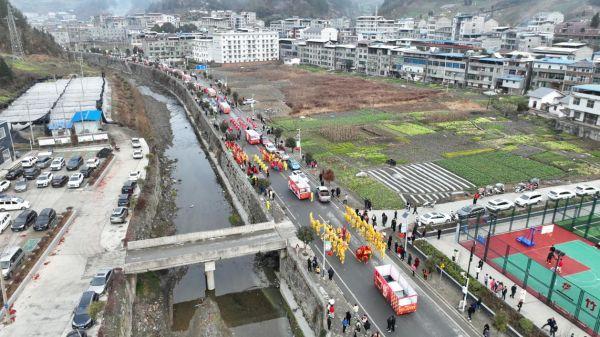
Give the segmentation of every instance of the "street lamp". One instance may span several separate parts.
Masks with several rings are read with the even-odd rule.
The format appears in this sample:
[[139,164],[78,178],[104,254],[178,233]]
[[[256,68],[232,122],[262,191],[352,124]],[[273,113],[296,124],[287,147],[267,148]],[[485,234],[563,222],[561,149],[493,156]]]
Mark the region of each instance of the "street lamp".
[[476,244],[474,240],[473,243],[471,247],[467,271],[465,276],[466,278],[466,283],[463,290],[464,295],[463,299],[461,303],[461,311],[464,311],[466,306],[467,300],[468,290],[470,278],[470,270],[471,264],[473,260],[474,250]]

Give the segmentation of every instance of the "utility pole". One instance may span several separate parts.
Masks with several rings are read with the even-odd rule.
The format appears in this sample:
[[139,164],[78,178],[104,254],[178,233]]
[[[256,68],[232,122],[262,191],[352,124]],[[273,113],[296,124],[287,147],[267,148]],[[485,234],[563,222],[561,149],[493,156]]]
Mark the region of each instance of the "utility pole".
[[26,105],[27,109],[27,113],[28,119],[30,123],[30,149],[32,152],[33,148],[34,137],[33,130],[33,121],[31,118],[30,113],[29,104],[28,101]]
[[9,2],[7,2],[7,16],[8,26],[11,44],[12,53],[14,58],[19,59],[23,58],[24,54],[21,41],[17,27],[15,22],[13,13],[12,12],[12,8]]

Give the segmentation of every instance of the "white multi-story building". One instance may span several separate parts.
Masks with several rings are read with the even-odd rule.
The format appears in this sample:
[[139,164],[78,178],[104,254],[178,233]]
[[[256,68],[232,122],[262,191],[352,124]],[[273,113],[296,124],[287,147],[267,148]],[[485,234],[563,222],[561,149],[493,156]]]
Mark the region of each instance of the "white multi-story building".
[[485,31],[485,17],[480,15],[462,14],[458,14],[453,18],[452,25],[452,34],[451,36],[452,40],[459,40],[477,38],[481,36]]
[[309,27],[304,29],[300,33],[300,38],[306,40],[311,39],[315,39],[319,40],[321,39],[331,41],[338,41],[338,30],[334,28],[329,27],[325,28],[317,27]]
[[201,37],[197,38],[193,41],[192,52],[192,59],[197,62],[204,63],[213,61],[212,52],[213,45],[213,41],[212,37]]
[[388,40],[396,38],[396,31],[397,29],[394,20],[388,20],[381,16],[360,16],[356,18],[355,29],[356,35],[358,36],[358,40]]
[[261,30],[258,31],[231,31],[214,33],[212,36],[213,40],[212,49],[212,58],[215,63],[236,63],[259,62],[279,60],[279,37],[277,32]]
[[200,34],[175,34],[157,33],[155,34],[146,34],[141,37],[142,44],[141,48],[143,51],[145,56],[152,60],[158,60],[171,63],[179,62],[193,55],[194,42],[196,38],[200,38]]
[[446,17],[442,16],[437,16],[435,17],[429,17],[426,24],[427,24],[426,38],[431,39],[435,39],[439,40],[450,39],[452,36],[452,20]]
[[590,84],[586,85],[580,85],[572,87],[568,108],[569,116],[576,121],[593,126],[600,126],[600,85],[596,84]]

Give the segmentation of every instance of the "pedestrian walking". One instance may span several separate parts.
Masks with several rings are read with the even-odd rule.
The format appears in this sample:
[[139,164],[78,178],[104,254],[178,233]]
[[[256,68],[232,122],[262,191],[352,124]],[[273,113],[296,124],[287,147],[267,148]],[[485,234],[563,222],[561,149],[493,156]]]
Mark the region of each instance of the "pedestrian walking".
[[511,293],[509,297],[514,299],[514,298],[517,288],[516,284],[513,284],[511,287]]
[[395,332],[396,319],[395,315],[392,314],[391,317],[391,332]]
[[469,307],[467,310],[468,318],[469,323],[472,319],[472,315],[474,314],[475,310],[475,302],[473,302]]
[[426,227],[423,227],[422,232],[422,237],[425,238],[426,236]]
[[476,275],[475,279],[477,279],[478,281],[478,277],[481,271],[481,268],[478,266],[476,269]]
[[394,210],[394,215],[393,219],[397,219],[397,210]]
[[366,314],[364,314],[361,319],[361,322],[363,327],[365,331],[365,334],[368,335],[371,325],[371,324]]
[[314,270],[318,265],[317,259],[316,256],[313,256],[312,263],[312,269]]
[[412,265],[412,256],[410,252],[408,255],[407,263],[409,266]]
[[348,201],[348,194],[344,194],[343,200],[343,204],[346,205],[347,205]]
[[415,204],[414,207],[413,214],[418,214],[417,209],[417,204]]
[[473,205],[476,205],[478,200],[480,197],[480,196],[479,192],[476,192],[473,197]]
[[393,220],[392,218],[391,225],[392,232],[395,232],[396,230],[396,224],[397,226],[396,218],[394,218]]
[[347,329],[350,323],[350,320],[348,318],[344,318],[342,321],[342,331],[345,335],[346,331],[346,329]]
[[340,198],[339,197],[341,193],[341,191],[340,187],[336,187],[335,193],[336,191],[336,197]]
[[397,241],[395,241],[394,244],[394,251],[397,255],[399,253],[399,249],[398,251],[399,246]]
[[388,238],[387,245],[387,249],[388,251],[391,250],[392,238],[391,234]]
[[407,201],[406,206],[407,211],[410,212],[411,205],[410,201]]
[[360,333],[362,329],[362,324],[360,319],[357,319],[357,320],[354,327],[354,336],[357,336],[357,333]]
[[486,323],[484,326],[483,333],[483,337],[489,337],[490,335],[490,328],[489,324]]
[[334,275],[334,271],[331,266],[330,268],[329,266],[328,272],[327,270],[328,274],[328,277],[330,281],[331,281]]
[[392,330],[392,323],[393,315],[392,315],[387,318],[387,332],[391,332]]
[[345,316],[345,317],[348,321],[349,322],[351,321],[352,315],[350,312],[351,311],[346,311]]
[[507,287],[503,285],[502,288],[502,299],[505,300],[506,300],[506,295],[508,291],[508,288]]
[[357,320],[358,318],[357,314],[358,315],[359,308],[357,304],[355,303],[352,309],[354,313],[354,316],[357,317]]
[[312,271],[312,259],[311,261],[310,256],[307,260],[307,265],[309,273],[310,272]]
[[442,229],[440,228],[438,228],[437,233],[437,239],[440,240],[442,232]]
[[376,223],[377,219],[375,214],[373,214],[372,219],[372,224],[374,228],[376,225]]
[[266,203],[266,210],[269,211],[271,207],[271,205],[270,200],[267,200]]
[[382,213],[382,226],[385,227],[388,219],[387,215],[384,213]]
[[332,321],[330,316],[327,316],[327,329],[330,330],[331,330],[331,325]]
[[488,278],[489,278],[487,273],[486,272],[484,279],[484,284],[487,289],[488,286]]
[[415,276],[415,272],[418,268],[420,263],[420,261],[418,257],[416,257],[414,263],[412,267],[412,272],[413,276]]
[[521,312],[520,311],[523,305],[524,301],[521,299],[519,299],[517,306],[517,312]]
[[401,261],[404,261],[406,253],[406,249],[405,251],[404,247],[400,246],[400,257]]

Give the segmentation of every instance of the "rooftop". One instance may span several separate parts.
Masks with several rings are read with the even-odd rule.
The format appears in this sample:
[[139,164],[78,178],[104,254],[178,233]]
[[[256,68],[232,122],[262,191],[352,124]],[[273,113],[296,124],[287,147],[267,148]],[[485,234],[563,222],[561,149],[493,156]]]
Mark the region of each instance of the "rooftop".
[[586,84],[584,85],[578,85],[573,87],[572,90],[572,91],[579,92],[586,91],[593,92],[599,94],[600,94],[600,84]]

